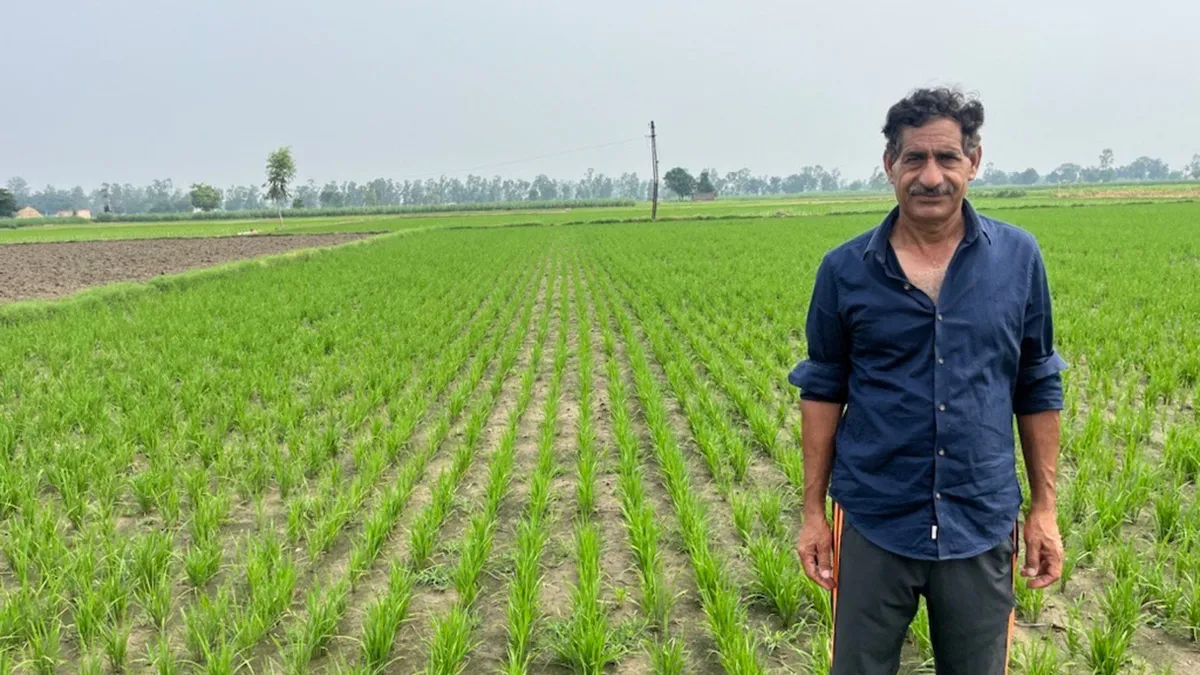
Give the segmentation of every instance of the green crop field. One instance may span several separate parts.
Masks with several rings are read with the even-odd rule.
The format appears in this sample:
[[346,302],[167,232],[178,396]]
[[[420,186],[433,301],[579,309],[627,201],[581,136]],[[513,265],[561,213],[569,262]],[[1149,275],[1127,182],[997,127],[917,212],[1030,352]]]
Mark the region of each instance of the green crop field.
[[[574,208],[564,207],[520,210],[419,213],[400,215],[352,215],[309,217],[302,211],[288,212],[281,230],[277,219],[265,219],[82,223],[74,219],[57,224],[53,219],[39,220],[37,225],[23,226],[20,220],[0,221],[0,244],[118,239],[229,236],[252,231],[263,234],[303,234],[345,232],[375,232],[443,228],[478,228],[495,226],[635,222],[650,220],[650,203],[627,206]],[[845,214],[885,214],[894,203],[893,195],[882,193],[834,192],[752,198],[730,198],[710,202],[662,201],[657,215],[664,220],[752,218],[783,218]],[[1137,185],[1047,186],[1017,190],[983,188],[972,192],[975,205],[985,210],[997,211],[1104,204],[1160,203],[1167,201],[1187,202],[1200,200],[1200,184],[1193,182]]]
[[[829,660],[830,598],[805,577],[793,550],[803,480],[796,395],[785,375],[804,354],[804,319],[816,265],[826,250],[875,224],[888,204],[879,196],[856,203],[803,201],[666,205],[662,214],[753,217],[544,227],[472,227],[520,222],[563,223],[580,220],[579,212],[288,221],[287,227],[426,230],[91,300],[0,312],[0,672],[427,673],[824,673]],[[1200,673],[1200,501],[1200,206],[1195,203],[1052,205],[1092,196],[1031,194],[1021,199],[980,199],[983,209],[1033,231],[1042,244],[1053,289],[1059,349],[1068,362],[1059,505],[1068,558],[1063,581],[1045,593],[1019,587],[1014,673]],[[70,226],[114,236],[202,236],[245,223]],[[922,609],[905,650],[906,672],[916,672],[932,655]],[[0,231],[0,242],[23,236],[58,232],[52,226]],[[585,219],[645,216],[640,206]]]

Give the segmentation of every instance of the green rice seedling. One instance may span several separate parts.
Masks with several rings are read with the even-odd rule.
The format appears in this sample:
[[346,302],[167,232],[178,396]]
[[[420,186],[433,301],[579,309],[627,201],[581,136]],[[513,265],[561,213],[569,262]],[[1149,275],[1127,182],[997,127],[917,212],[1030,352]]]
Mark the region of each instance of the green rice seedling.
[[1080,602],[1082,598],[1078,598],[1068,606],[1064,637],[1069,655],[1075,658],[1083,658],[1086,644],[1086,637],[1081,617],[1082,613]]
[[1182,600],[1183,604],[1182,611],[1184,620],[1193,642],[1200,641],[1200,577],[1193,573],[1188,576],[1188,580]]
[[1167,489],[1160,492],[1154,500],[1153,513],[1156,539],[1161,542],[1173,541],[1177,536],[1181,523],[1183,512],[1183,503],[1179,490]]
[[[88,652],[80,657],[78,664],[78,671],[79,675],[102,675],[104,671],[102,657],[98,654]],[[3,662],[8,658],[6,654],[0,656],[0,673],[7,673],[12,672],[12,665]]]
[[278,539],[268,530],[265,535],[250,545],[245,566],[246,582],[246,597],[242,614],[234,630],[234,648],[240,651],[248,648],[257,643],[278,621],[289,604],[296,581],[297,572],[290,555],[285,552],[282,541]]
[[159,495],[154,507],[162,517],[165,525],[170,528],[174,528],[180,523],[182,516],[182,495],[172,480]]
[[759,491],[757,498],[757,509],[759,517],[769,536],[777,539],[786,537],[787,532],[783,521],[784,501],[779,492],[771,490]]
[[1139,582],[1139,587],[1143,602],[1149,613],[1153,613],[1155,626],[1161,627],[1167,621],[1176,616],[1183,600],[1184,589],[1172,579],[1168,567],[1168,562],[1173,556],[1170,545],[1160,544],[1156,546],[1153,559],[1145,560],[1142,566]]
[[110,622],[121,622],[127,618],[129,599],[131,594],[125,583],[123,571],[114,565],[101,580],[99,591],[107,613],[107,617]]
[[171,648],[170,643],[165,635],[160,634],[158,638],[147,648],[147,661],[156,675],[182,675],[183,667]]
[[308,553],[311,558],[316,558],[326,552],[342,531],[342,525],[349,516],[351,511],[341,510],[330,512],[313,526],[309,531],[308,542]]
[[1018,615],[1023,619],[1030,622],[1038,622],[1045,606],[1045,597],[1043,589],[1032,589],[1025,583],[1019,582],[1014,585],[1015,599]]
[[202,588],[219,570],[223,556],[219,542],[215,539],[209,539],[198,541],[188,548],[183,560],[185,575],[189,583],[195,588]]
[[143,514],[149,513],[165,491],[161,473],[150,470],[133,476],[128,482],[139,510]]
[[1139,592],[1137,576],[1131,575],[1123,577],[1117,576],[1116,581],[1106,585],[1101,601],[1104,616],[1109,626],[1114,630],[1109,632],[1132,633],[1142,623],[1144,612],[1141,592]]
[[301,542],[309,525],[308,510],[308,505],[305,499],[300,498],[292,501],[288,504],[286,520],[286,531],[289,541],[294,544]]
[[1059,652],[1052,641],[1047,639],[1040,639],[1035,641],[1019,642],[1013,646],[1013,662],[1017,668],[1018,672],[1028,675],[1059,675],[1066,671],[1066,664],[1062,662]]
[[54,617],[45,616],[33,621],[28,633],[28,645],[29,665],[34,672],[52,674],[56,672],[61,656],[62,624]]
[[152,588],[161,579],[169,576],[169,566],[172,558],[173,538],[169,532],[159,531],[150,531],[133,540],[131,550],[130,571],[135,589],[144,591]]
[[460,554],[458,565],[454,572],[454,582],[460,604],[469,608],[474,602],[479,589],[477,582],[492,546],[495,522],[489,519],[477,518],[472,521],[467,537],[467,544]]
[[461,606],[457,606],[446,615],[435,620],[430,645],[430,656],[425,672],[429,675],[457,675],[463,672],[466,666],[465,656],[473,647],[471,636],[473,621],[469,612]]
[[1086,553],[1080,547],[1074,546],[1067,546],[1065,549],[1061,576],[1057,586],[1060,593],[1065,592],[1067,585],[1073,577],[1074,572],[1078,565],[1080,560]]
[[1087,630],[1088,648],[1085,654],[1084,661],[1094,674],[1101,675],[1114,675],[1123,672],[1129,660],[1128,650],[1134,634],[1131,629],[1114,626],[1105,620],[1095,624]]
[[233,675],[238,669],[238,653],[234,646],[228,642],[222,641],[215,645],[206,645],[204,657],[203,666],[200,670],[204,675]]
[[748,549],[755,572],[755,585],[758,595],[773,607],[785,626],[791,626],[799,619],[805,606],[804,590],[801,578],[804,574],[794,553],[781,547],[778,540],[759,535],[751,538],[748,543]]
[[123,672],[127,664],[128,656],[128,642],[131,631],[131,626],[123,621],[115,624],[109,624],[106,628],[103,635],[103,648],[109,664],[110,669],[114,672]]
[[185,631],[184,641],[191,658],[199,663],[203,663],[207,653],[215,649],[216,645],[226,641],[228,623],[237,613],[232,592],[228,587],[222,587],[213,595],[201,595],[197,601],[182,611]]
[[362,630],[362,659],[369,672],[380,672],[387,663],[395,638],[396,627],[403,618],[402,614],[398,615],[392,604],[380,599],[368,606]]
[[[103,628],[107,620],[107,610],[103,597],[99,591],[89,588],[74,596],[71,601],[72,611],[72,617],[80,643],[85,648],[91,648],[101,636]],[[0,617],[0,635],[9,634],[8,621]],[[6,614],[10,603],[5,605],[0,614]]]
[[191,530],[192,537],[194,542],[202,542],[215,538],[228,516],[230,508],[229,495],[222,492],[207,495],[200,496],[192,513]]
[[164,573],[148,587],[142,587],[137,592],[139,603],[145,611],[152,624],[160,630],[164,627],[172,608],[171,579]]
[[592,522],[583,522],[575,527],[575,543],[579,583],[572,588],[572,613],[570,619],[555,626],[552,647],[560,659],[571,666],[577,672],[596,675],[602,672],[606,665],[620,656],[621,646],[616,642],[609,626],[607,614],[599,598],[601,577],[600,570],[600,557],[601,545],[599,531]]
[[[577,472],[576,495],[580,516],[585,517],[595,511],[596,493],[596,488],[595,484],[597,468],[597,458],[593,449],[589,448],[588,452],[583,450],[577,464]],[[588,425],[583,425],[581,420],[581,445],[585,434],[583,427]],[[595,433],[589,430],[586,434],[590,436]]]
[[672,637],[648,642],[648,649],[650,653],[652,672],[656,675],[683,675],[686,671],[686,655],[683,642],[679,638]]
[[406,566],[394,562],[390,569],[387,593],[369,608],[366,624],[364,628],[363,651],[363,663],[373,671],[384,667],[401,623],[406,616],[414,585],[418,580]]
[[1195,483],[1200,482],[1200,432],[1190,431],[1184,426],[1176,426],[1167,430],[1164,445],[1163,454],[1165,465],[1172,470],[1180,481]]

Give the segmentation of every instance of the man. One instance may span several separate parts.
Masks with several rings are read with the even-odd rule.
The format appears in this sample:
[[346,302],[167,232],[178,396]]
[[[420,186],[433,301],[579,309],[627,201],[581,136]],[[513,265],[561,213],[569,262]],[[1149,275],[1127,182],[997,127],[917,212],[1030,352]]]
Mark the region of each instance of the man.
[[[803,523],[797,548],[808,576],[834,594],[833,674],[871,675],[897,672],[902,643],[922,595],[926,598],[938,674],[984,675],[1005,673],[1014,618],[1013,587],[1017,558],[1017,519],[1022,497],[1017,477],[1012,421],[1015,414],[1030,485],[1030,505],[1024,528],[1025,562],[1022,572],[1031,588],[1045,588],[1061,575],[1062,545],[1056,522],[1055,484],[1064,362],[1054,351],[1050,296],[1041,254],[1034,238],[1022,230],[978,214],[964,196],[981,163],[982,104],[953,89],[919,89],[887,112],[883,163],[899,204],[879,226],[827,253],[818,270],[807,320],[808,357],[789,374],[789,381],[801,389],[805,487]],[[833,528],[826,517],[826,490],[833,499]]]

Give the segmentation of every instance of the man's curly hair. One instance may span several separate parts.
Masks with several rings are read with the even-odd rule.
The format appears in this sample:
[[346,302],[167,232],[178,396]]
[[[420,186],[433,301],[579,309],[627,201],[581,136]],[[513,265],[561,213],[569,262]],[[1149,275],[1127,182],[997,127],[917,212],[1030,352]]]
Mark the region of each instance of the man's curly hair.
[[974,151],[980,144],[979,130],[984,122],[984,109],[981,102],[957,89],[943,87],[917,89],[890,108],[882,131],[887,140],[886,155],[894,161],[900,149],[901,134],[904,127],[921,127],[934,118],[946,118],[957,122],[961,126],[963,151],[968,154]]

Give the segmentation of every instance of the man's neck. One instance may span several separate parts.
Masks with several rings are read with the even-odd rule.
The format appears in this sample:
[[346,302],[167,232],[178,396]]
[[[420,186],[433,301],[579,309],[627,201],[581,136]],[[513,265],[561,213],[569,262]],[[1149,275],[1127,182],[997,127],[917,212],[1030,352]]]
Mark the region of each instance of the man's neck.
[[922,250],[934,250],[957,245],[965,235],[965,221],[961,209],[956,211],[954,216],[946,220],[934,222],[910,220],[900,213],[892,232],[891,242],[896,248],[912,246]]

